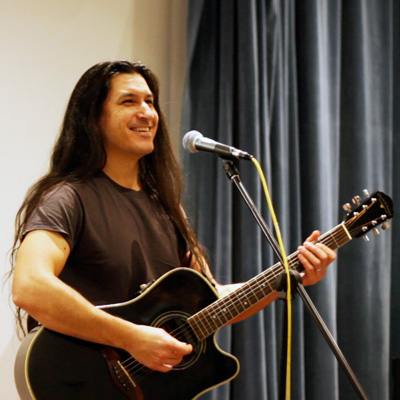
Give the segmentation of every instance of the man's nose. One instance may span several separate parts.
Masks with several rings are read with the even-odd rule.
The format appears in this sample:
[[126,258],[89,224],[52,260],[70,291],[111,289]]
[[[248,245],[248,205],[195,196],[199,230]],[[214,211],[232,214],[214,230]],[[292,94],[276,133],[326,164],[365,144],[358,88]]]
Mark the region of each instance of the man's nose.
[[145,102],[142,102],[139,107],[137,111],[137,116],[143,118],[149,118],[153,116],[154,112],[153,108],[151,108],[149,104]]

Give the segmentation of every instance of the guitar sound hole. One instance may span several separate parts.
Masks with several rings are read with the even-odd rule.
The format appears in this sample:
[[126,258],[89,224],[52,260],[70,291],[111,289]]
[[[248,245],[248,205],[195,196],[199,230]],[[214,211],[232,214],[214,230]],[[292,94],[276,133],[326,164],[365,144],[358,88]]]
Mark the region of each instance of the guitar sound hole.
[[197,361],[200,356],[204,351],[205,345],[205,341],[198,341],[194,333],[189,325],[186,321],[190,315],[179,311],[170,311],[172,312],[167,312],[161,315],[154,321],[152,325],[163,329],[177,339],[185,343],[191,344],[193,348],[193,352],[185,356],[184,356],[181,363],[172,369],[181,370],[189,367]]

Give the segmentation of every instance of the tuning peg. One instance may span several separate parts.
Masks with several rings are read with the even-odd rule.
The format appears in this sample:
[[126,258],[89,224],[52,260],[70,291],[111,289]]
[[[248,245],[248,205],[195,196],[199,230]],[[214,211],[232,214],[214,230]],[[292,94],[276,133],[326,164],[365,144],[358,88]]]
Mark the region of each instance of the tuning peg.
[[375,236],[379,236],[380,234],[379,230],[376,228],[375,227],[372,231],[374,235]]
[[343,209],[347,212],[351,212],[351,210],[352,208],[350,203],[347,203],[343,205]]
[[386,230],[390,228],[391,227],[391,223],[387,221],[385,222],[381,225],[383,230]]
[[358,196],[354,196],[352,199],[353,204],[361,205],[359,204],[361,204],[361,200],[360,196],[356,195]]
[[363,238],[365,242],[369,242],[370,241],[369,237],[365,234],[364,236],[363,234]]
[[363,193],[365,197],[369,197],[369,193],[368,189],[364,189],[363,192]]

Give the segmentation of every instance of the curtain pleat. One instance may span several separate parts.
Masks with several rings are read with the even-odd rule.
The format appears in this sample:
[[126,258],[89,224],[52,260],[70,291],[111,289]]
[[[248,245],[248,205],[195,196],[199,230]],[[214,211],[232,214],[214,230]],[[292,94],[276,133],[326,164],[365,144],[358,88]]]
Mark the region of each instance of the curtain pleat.
[[[184,99],[182,133],[195,129],[205,136],[247,151],[259,160],[264,170],[272,196],[287,252],[292,253],[315,228],[324,233],[339,223],[346,214],[340,207],[364,189],[383,191],[393,197],[395,206],[400,197],[398,186],[400,151],[398,106],[399,102],[399,3],[393,0],[312,1],[264,0],[189,0],[188,23],[188,68]],[[338,258],[322,281],[306,289],[370,399],[390,399],[391,358],[400,356],[400,347],[398,343],[400,298],[396,290],[399,279],[399,246],[393,245],[400,236],[398,227],[393,223],[393,229],[367,242],[356,239],[340,249]],[[186,206],[200,240],[209,251],[209,261],[216,279],[222,283],[247,281],[276,262],[276,258],[234,185],[227,178],[219,158],[210,154],[181,154],[187,181]],[[219,330],[218,342],[222,348],[238,357],[241,363],[241,372],[235,379],[202,395],[201,399],[278,399],[282,334],[283,302],[279,300],[246,321]],[[292,399],[313,400],[358,399],[356,394],[300,299],[296,295],[293,304],[293,338]],[[268,224],[272,226],[259,178],[252,162],[240,161],[237,165],[243,183]]]

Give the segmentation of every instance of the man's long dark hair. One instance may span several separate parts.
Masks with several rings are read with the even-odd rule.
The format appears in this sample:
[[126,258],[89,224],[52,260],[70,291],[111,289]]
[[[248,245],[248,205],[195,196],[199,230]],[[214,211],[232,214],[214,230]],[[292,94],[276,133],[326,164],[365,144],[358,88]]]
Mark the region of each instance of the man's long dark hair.
[[[187,243],[180,250],[182,266],[188,266],[191,261],[186,255],[189,248],[200,270],[204,270],[202,249],[186,218],[181,204],[182,194],[182,177],[179,165],[173,153],[165,119],[159,104],[159,86],[157,77],[141,62],[113,61],[96,64],[83,74],[72,92],[66,111],[59,136],[54,147],[50,162],[49,172],[45,175],[30,188],[16,217],[15,237],[11,255],[12,273],[15,267],[15,259],[27,222],[43,195],[59,184],[65,182],[82,182],[101,171],[106,162],[106,154],[99,125],[99,119],[102,113],[103,105],[111,86],[111,80],[115,75],[138,73],[145,79],[154,97],[154,105],[159,117],[159,125],[154,141],[154,151],[139,160],[139,177],[144,191],[157,198]],[[24,332],[22,310],[17,308],[17,321]],[[28,331],[37,323],[28,316]]]

